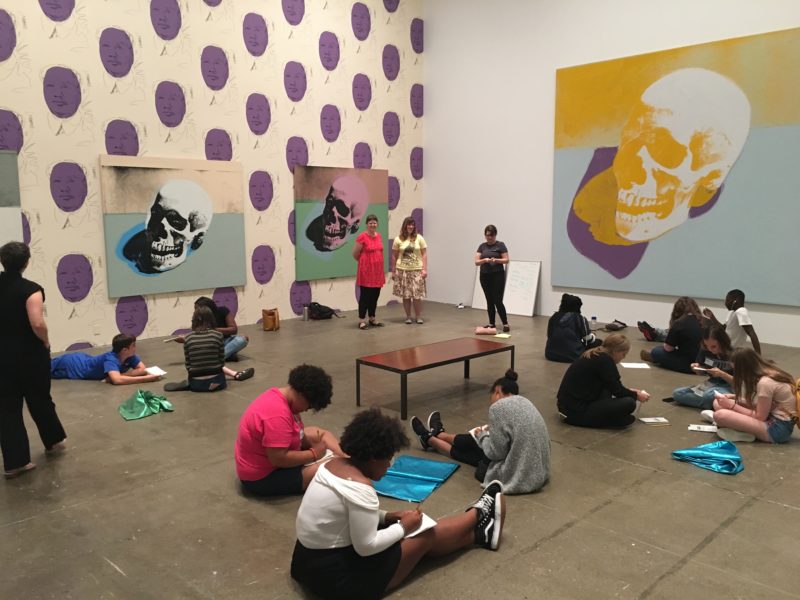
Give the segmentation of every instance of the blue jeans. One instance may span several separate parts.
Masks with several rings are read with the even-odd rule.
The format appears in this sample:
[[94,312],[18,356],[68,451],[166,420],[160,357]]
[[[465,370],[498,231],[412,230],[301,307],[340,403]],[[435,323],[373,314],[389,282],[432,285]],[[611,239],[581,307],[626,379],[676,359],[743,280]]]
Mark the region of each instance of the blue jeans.
[[702,395],[696,394],[693,387],[683,387],[675,389],[672,394],[672,397],[675,402],[682,405],[703,409],[712,409],[716,391],[722,394],[731,393],[732,389],[725,383],[707,380],[705,383],[708,387],[703,390]]
[[653,341],[661,342],[665,342],[668,334],[669,329],[654,328],[655,332],[655,336]]
[[768,433],[772,443],[784,443],[788,442],[790,438],[795,425],[794,420],[786,421],[772,417],[770,417],[767,422]]
[[674,351],[668,352],[661,346],[657,346],[650,350],[652,361],[663,368],[675,371],[694,374],[690,366],[694,359],[689,359],[681,355]]
[[248,341],[244,336],[235,335],[235,336],[224,337],[224,357],[226,361],[232,356],[236,354],[248,345]]

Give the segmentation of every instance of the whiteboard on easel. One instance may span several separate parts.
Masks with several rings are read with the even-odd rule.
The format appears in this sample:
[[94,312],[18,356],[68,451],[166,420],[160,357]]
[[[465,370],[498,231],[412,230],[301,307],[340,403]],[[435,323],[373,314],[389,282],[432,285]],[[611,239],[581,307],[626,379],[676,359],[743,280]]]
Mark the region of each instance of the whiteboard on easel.
[[[506,271],[506,282],[503,302],[508,314],[524,316],[533,316],[541,266],[541,261],[517,261],[511,260],[508,265]],[[472,308],[486,310],[486,300],[479,280],[480,268],[476,267],[472,305]]]

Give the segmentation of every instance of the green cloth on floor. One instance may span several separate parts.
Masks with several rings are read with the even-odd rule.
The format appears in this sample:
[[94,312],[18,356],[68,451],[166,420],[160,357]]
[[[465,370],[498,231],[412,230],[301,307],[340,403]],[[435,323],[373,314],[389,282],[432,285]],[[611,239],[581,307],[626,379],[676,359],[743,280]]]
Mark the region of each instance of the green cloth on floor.
[[172,412],[174,409],[171,403],[167,400],[165,396],[156,396],[150,391],[138,389],[134,394],[119,406],[119,414],[126,420],[134,420],[144,418],[163,411]]

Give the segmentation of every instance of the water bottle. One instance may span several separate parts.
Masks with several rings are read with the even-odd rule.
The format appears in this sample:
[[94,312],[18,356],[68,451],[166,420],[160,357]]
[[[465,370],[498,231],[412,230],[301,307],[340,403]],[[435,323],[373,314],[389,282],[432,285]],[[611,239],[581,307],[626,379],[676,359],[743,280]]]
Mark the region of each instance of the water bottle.
[[591,320],[590,331],[596,331],[597,329],[597,316],[591,316]]
[[308,321],[309,319],[309,308],[307,304],[303,305],[302,318],[303,321]]

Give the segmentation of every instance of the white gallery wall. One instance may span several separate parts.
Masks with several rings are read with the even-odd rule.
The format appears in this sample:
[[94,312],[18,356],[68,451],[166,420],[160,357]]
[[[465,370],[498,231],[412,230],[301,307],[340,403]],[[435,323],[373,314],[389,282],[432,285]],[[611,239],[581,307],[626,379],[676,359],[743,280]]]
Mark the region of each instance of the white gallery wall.
[[[425,231],[429,244],[429,299],[444,302],[471,302],[474,278],[472,258],[488,222],[497,225],[500,239],[508,245],[511,259],[543,261],[536,314],[554,313],[563,291],[574,291],[584,299],[584,313],[605,322],[617,318],[633,326],[638,319],[665,326],[674,297],[554,287],[550,285],[555,72],[559,68],[800,26],[800,2],[792,0],[676,0],[669,3],[637,0],[560,0],[556,2],[541,0],[437,0],[425,3],[426,85],[425,104]],[[799,346],[800,307],[749,304],[761,342]],[[747,244],[746,240],[727,240],[712,233],[696,242],[700,253],[705,243],[711,253],[720,258],[712,268],[736,270],[722,258],[725,243]],[[765,268],[775,271],[775,277],[800,277],[792,268],[800,257],[764,257]],[[720,290],[718,299],[697,299],[725,317],[721,299],[727,290]],[[681,295],[679,264],[663,276],[676,279],[675,296]],[[800,224],[800,193],[797,210],[791,218]]]

